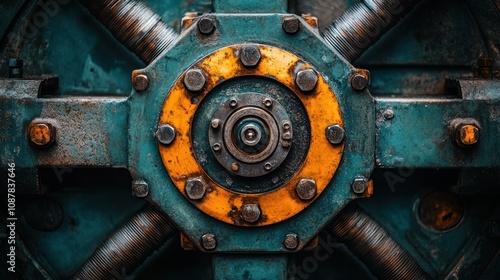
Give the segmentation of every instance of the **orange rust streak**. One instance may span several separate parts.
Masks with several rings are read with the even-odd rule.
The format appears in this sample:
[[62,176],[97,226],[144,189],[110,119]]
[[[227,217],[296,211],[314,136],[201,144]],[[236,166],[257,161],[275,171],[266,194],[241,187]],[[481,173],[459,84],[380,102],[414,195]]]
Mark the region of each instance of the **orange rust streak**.
[[[296,88],[294,80],[295,67],[302,68],[313,68],[292,54],[274,47],[259,45],[262,58],[258,65],[254,68],[246,68],[241,65],[237,55],[237,46],[228,47],[218,50],[201,61],[196,66],[208,73],[207,83],[196,104],[191,103],[189,95],[183,85],[181,77],[174,86],[164,103],[159,122],[161,124],[169,123],[177,129],[177,136],[174,142],[169,146],[159,145],[160,154],[169,174],[177,188],[185,195],[184,188],[185,181],[188,177],[197,176],[203,178],[207,183],[210,189],[201,201],[193,202],[199,209],[211,216],[227,223],[234,223],[229,214],[235,207],[239,209],[245,201],[252,200],[258,202],[265,218],[252,225],[267,225],[282,221],[300,212],[315,200],[303,201],[298,198],[295,192],[295,186],[301,178],[312,178],[316,179],[318,197],[325,188],[332,178],[340,162],[344,144],[334,146],[329,143],[325,136],[325,128],[332,123],[343,125],[340,107],[332,91],[324,79],[320,75],[316,88],[312,94],[303,94]],[[205,95],[221,82],[235,77],[248,75],[261,76],[272,78],[285,85],[299,97],[305,106],[311,125],[311,139],[310,148],[306,159],[302,167],[294,177],[285,185],[275,190],[260,194],[243,194],[232,192],[219,185],[206,175],[201,166],[196,160],[191,149],[190,134],[190,127],[197,108]]]

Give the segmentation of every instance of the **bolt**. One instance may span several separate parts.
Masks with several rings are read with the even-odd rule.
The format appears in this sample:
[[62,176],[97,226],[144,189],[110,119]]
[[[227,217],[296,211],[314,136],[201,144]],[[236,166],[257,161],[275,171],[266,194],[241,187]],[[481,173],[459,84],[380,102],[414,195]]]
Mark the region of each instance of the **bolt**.
[[186,73],[183,80],[185,85],[188,90],[195,92],[201,91],[203,88],[206,82],[206,80],[202,70],[198,69],[191,69],[186,72]]
[[258,205],[256,204],[250,203],[246,203],[248,204],[243,204],[241,208],[241,217],[247,222],[251,223],[255,222],[260,218],[261,212],[261,211]]
[[285,32],[289,34],[294,34],[298,32],[301,26],[298,18],[294,16],[283,17],[282,27]]
[[292,138],[292,136],[290,132],[288,131],[284,133],[282,137],[283,140],[291,140]]
[[236,163],[232,163],[231,169],[234,171],[238,171],[239,169],[239,165]]
[[284,122],[283,125],[283,127],[285,130],[289,130],[291,128],[291,124],[288,122]]
[[149,84],[149,80],[147,76],[143,74],[139,74],[135,76],[133,82],[134,89],[138,91],[143,91],[147,89]]
[[39,147],[48,147],[54,143],[56,136],[56,128],[51,124],[47,122],[39,121],[32,121],[28,128],[28,133],[30,141],[35,145]]
[[269,108],[270,106],[271,108],[273,103],[271,99],[267,98],[266,97],[263,101],[263,104],[267,107]]
[[318,77],[316,73],[313,69],[305,69],[298,71],[295,78],[295,81],[300,90],[306,92],[311,91],[315,88],[318,81]]
[[135,197],[142,198],[147,196],[149,192],[149,188],[147,183],[145,181],[141,180],[137,180],[132,182],[132,195]]
[[296,234],[290,233],[291,234],[287,234],[285,238],[283,243],[286,249],[293,250],[297,248],[298,246],[298,238]]
[[384,109],[383,115],[385,119],[389,120],[393,118],[394,116],[394,111],[391,109],[386,109],[385,111]]
[[268,171],[272,169],[273,165],[271,164],[273,163],[267,162],[264,164],[264,169]]
[[202,235],[202,242],[201,242],[204,249],[208,250],[212,250],[216,248],[217,244],[217,242],[215,238],[215,235],[210,233],[209,233]]
[[217,152],[221,150],[221,144],[219,143],[215,143],[212,148],[213,148],[214,151]]
[[351,186],[354,193],[360,195],[365,193],[368,187],[368,181],[365,177],[361,177],[361,176],[355,178]]
[[345,136],[345,132],[343,128],[339,125],[338,124],[334,124],[327,127],[326,132],[326,137],[328,141],[332,144],[336,145],[341,143],[343,140]]
[[10,58],[8,61],[9,71],[9,78],[22,78],[23,74],[23,60],[14,58]]
[[159,142],[163,144],[168,145],[172,143],[175,138],[176,134],[176,133],[175,129],[170,125],[168,124],[164,124],[159,126],[155,134]]
[[240,59],[243,65],[248,67],[252,67],[257,65],[261,58],[261,55],[259,49],[256,45],[244,45],[240,50]]
[[201,179],[197,178],[189,178],[186,182],[185,186],[185,190],[186,194],[190,199],[194,200],[198,200],[203,198],[205,194],[206,190],[206,188],[205,184]]
[[459,145],[463,145],[468,146],[476,144],[479,140],[479,128],[477,125],[471,124],[462,124],[457,127],[456,132],[457,135],[456,139],[457,139]]
[[290,142],[289,140],[283,140],[282,143],[281,142],[283,148],[289,148],[291,143]]
[[232,107],[236,107],[238,105],[238,101],[234,98],[233,97],[230,101],[229,105]]
[[200,33],[207,35],[211,34],[214,30],[215,29],[215,25],[214,20],[208,17],[203,17],[199,19],[197,26]]
[[316,194],[317,188],[315,180],[311,179],[303,178],[304,179],[300,179],[295,188],[296,192],[300,199],[305,200],[309,200],[313,198]]
[[221,121],[219,120],[221,119],[212,119],[211,123],[211,127],[214,129],[217,129],[219,126]]
[[368,85],[369,83],[368,79],[363,75],[360,73],[354,73],[351,77],[351,85],[355,90],[360,91],[364,90]]

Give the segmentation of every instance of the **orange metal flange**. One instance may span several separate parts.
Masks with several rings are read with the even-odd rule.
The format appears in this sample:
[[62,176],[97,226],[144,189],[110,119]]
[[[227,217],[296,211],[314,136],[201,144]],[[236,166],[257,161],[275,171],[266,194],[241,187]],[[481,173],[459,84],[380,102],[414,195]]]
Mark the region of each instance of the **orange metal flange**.
[[[205,213],[223,222],[244,226],[260,226],[273,224],[289,218],[297,214],[313,202],[323,191],[331,180],[341,160],[345,141],[334,146],[325,137],[325,129],[332,124],[344,125],[340,107],[334,93],[324,78],[319,73],[317,85],[312,92],[302,93],[295,83],[295,72],[313,67],[291,53],[275,47],[264,45],[257,45],[261,54],[260,62],[254,67],[245,67],[240,61],[238,56],[241,45],[236,45],[219,49],[201,60],[192,67],[200,69],[206,74],[206,83],[202,91],[197,94],[198,102],[192,102],[193,94],[188,91],[183,83],[184,73],[174,84],[163,105],[158,125],[169,124],[176,128],[176,139],[169,145],[158,144],[162,160],[174,184],[183,195],[187,197],[185,187],[187,179],[193,177],[201,179],[208,188],[202,200],[190,200],[198,208]],[[246,194],[232,191],[217,183],[208,176],[195,157],[191,141],[191,125],[197,109],[206,95],[215,87],[225,81],[242,76],[261,76],[276,80],[294,92],[302,102],[307,112],[311,128],[311,141],[307,156],[298,172],[282,186],[266,193]],[[316,194],[311,200],[301,200],[296,193],[296,184],[303,178],[315,180],[317,188]],[[253,223],[245,223],[240,217],[240,208],[245,203],[258,204],[262,213],[260,219]]]

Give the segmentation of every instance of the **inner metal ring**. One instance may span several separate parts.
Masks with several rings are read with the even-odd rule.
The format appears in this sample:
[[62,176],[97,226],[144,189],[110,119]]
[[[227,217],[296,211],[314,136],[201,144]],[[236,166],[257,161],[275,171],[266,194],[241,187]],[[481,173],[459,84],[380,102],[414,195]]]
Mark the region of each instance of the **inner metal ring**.
[[[275,150],[278,143],[279,135],[278,127],[275,119],[267,112],[262,109],[254,107],[246,107],[240,109],[231,115],[224,126],[224,141],[229,152],[237,159],[243,162],[250,163],[256,163],[261,162],[269,157]],[[263,150],[256,154],[251,154],[241,150],[236,145],[232,135],[233,130],[237,128],[236,124],[246,117],[255,117],[262,120],[268,131],[269,139],[267,139],[267,144]]]
[[262,133],[260,128],[253,124],[247,124],[242,128],[240,133],[240,137],[243,143],[248,146],[253,147],[257,145],[260,141],[262,137]]

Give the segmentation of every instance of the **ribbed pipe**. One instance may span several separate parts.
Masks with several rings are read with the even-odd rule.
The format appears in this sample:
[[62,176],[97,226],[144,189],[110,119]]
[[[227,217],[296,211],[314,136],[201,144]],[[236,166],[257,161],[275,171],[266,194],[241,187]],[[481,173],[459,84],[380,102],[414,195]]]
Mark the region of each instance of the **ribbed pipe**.
[[382,228],[360,208],[355,203],[351,203],[339,213],[328,227],[331,232],[338,240],[346,245],[351,251],[356,256],[366,265],[373,275],[380,279],[431,279],[427,273],[421,268],[414,258],[410,255],[398,244],[390,237],[386,231]]
[[83,280],[94,279],[116,279],[117,276],[129,275],[148,257],[163,244],[176,232],[175,228],[166,217],[165,214],[146,204],[133,218],[120,228],[110,235],[108,239],[101,244],[73,276],[71,279],[79,279]]
[[413,8],[420,0],[365,0],[356,4],[347,10],[323,32],[323,36],[326,41],[345,57],[348,61],[353,62],[363,54],[369,47],[375,43],[397,23],[410,12]]
[[148,64],[161,54],[166,49],[167,49],[179,35],[163,21],[159,15],[158,15],[143,3],[135,0],[79,0],[90,12],[95,17],[123,44],[130,50],[136,54],[142,61]]

